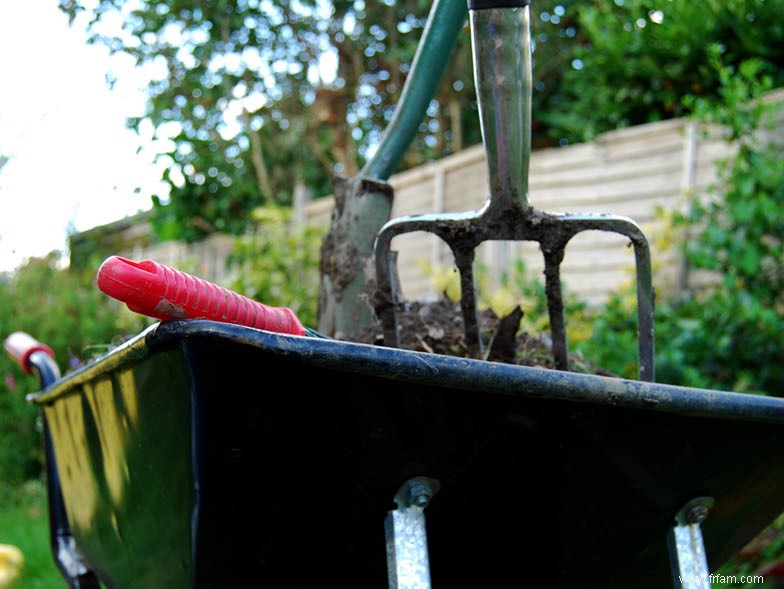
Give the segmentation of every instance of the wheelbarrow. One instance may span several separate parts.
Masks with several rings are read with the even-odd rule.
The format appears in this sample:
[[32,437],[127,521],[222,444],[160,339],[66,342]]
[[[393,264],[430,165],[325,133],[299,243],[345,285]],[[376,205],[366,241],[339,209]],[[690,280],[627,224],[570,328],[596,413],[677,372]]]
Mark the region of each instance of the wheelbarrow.
[[[690,388],[454,357],[277,332],[214,320],[186,319],[159,322],[100,359],[61,379],[47,347],[16,333],[6,345],[26,369],[37,371],[44,389],[30,398],[43,410],[54,556],[71,587],[199,587],[266,586],[313,587],[328,581],[347,587],[551,586],[558,587],[709,587],[708,575],[784,511],[784,450],[779,442],[784,421],[784,399]],[[195,299],[181,293],[174,297],[146,296],[150,307],[195,314],[177,300]],[[190,277],[219,300],[242,297]]]
[[[653,300],[647,244],[633,221],[611,216],[559,216],[540,213],[527,206],[526,176],[529,145],[512,131],[526,125],[526,76],[492,76],[520,58],[530,67],[529,57],[493,39],[476,50],[484,139],[489,152],[491,196],[479,213],[392,221],[377,238],[378,314],[384,326],[386,347],[319,338],[284,312],[259,308],[241,296],[149,262],[126,264],[153,277],[134,286],[132,307],[162,320],[116,349],[61,379],[47,347],[19,334],[7,345],[25,369],[38,372],[43,390],[29,398],[43,411],[53,553],[70,587],[164,588],[257,586],[309,587],[332,584],[348,587],[546,586],[551,587],[710,587],[710,575],[784,511],[784,447],[779,443],[784,422],[784,399],[656,384],[653,377]],[[397,298],[391,279],[389,241],[404,231],[425,229],[451,240],[461,270],[466,339],[480,349],[470,265],[474,246],[488,238],[540,241],[547,264],[556,371],[395,349]],[[637,254],[641,379],[629,380],[569,372],[557,267],[569,237],[584,229],[615,230],[631,237]],[[472,30],[507,30],[527,49],[527,2],[485,1],[472,5]]]

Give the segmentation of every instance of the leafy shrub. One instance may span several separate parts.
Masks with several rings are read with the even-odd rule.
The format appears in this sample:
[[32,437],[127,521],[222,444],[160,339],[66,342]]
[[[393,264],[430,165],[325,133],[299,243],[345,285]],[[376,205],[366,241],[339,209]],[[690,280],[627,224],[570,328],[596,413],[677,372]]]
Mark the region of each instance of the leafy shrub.
[[[107,298],[92,284],[94,271],[72,271],[61,268],[60,254],[54,252],[45,258],[31,260],[0,285],[0,337],[4,338],[14,331],[25,331],[54,350],[60,369],[65,374],[98,353],[105,352],[124,335],[130,335],[142,328],[142,320],[133,316],[118,303]],[[0,481],[9,488],[41,474],[42,460],[41,427],[39,410],[24,400],[25,395],[39,389],[38,380],[27,375],[4,353],[0,358],[0,453]]]
[[[711,64],[721,82],[719,102],[693,98],[691,104],[704,122],[718,124],[737,149],[736,156],[720,164],[718,184],[703,198],[695,198],[686,213],[675,216],[675,224],[689,236],[683,248],[691,267],[716,272],[717,283],[673,299],[659,302],[656,310],[657,348],[657,380],[674,384],[776,394],[784,393],[784,250],[784,161],[781,157],[781,147],[766,131],[780,106],[760,99],[771,84],[763,63],[755,59],[736,66],[726,65],[721,47],[710,49]],[[629,357],[634,357],[634,316],[631,293],[613,298],[594,320],[594,334],[590,344],[601,365],[630,377]]]
[[235,248],[229,263],[237,270],[239,275],[231,285],[233,289],[253,299],[268,305],[290,307],[305,326],[317,325],[317,305],[320,285],[319,276],[320,245],[326,229],[310,226],[296,227],[290,223],[290,210],[277,207],[265,207],[254,210],[254,227],[250,233],[236,241]]
[[717,97],[724,84],[719,71],[711,62],[711,50],[721,47],[723,63],[733,66],[752,60],[780,86],[784,81],[784,54],[781,50],[784,27],[780,16],[784,8],[784,0],[701,0],[671,0],[662,4],[645,0],[616,0],[612,2],[584,2],[577,6],[581,42],[570,57],[571,68],[567,68],[554,99],[537,116],[549,124],[554,137],[572,142],[590,140],[601,132],[643,123],[689,115],[693,112],[694,104],[687,99],[691,96]]

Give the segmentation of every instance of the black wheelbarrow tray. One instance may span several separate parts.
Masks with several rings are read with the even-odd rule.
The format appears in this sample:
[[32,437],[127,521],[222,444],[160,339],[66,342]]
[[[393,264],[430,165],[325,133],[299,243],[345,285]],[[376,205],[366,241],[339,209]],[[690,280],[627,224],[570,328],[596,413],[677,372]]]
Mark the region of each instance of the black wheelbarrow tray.
[[672,584],[668,539],[681,524],[701,530],[711,571],[729,559],[784,510],[784,447],[781,443],[783,399],[695,389],[451,357],[323,339],[283,335],[209,320],[158,323],[117,349],[33,396],[49,424],[68,519],[78,548],[104,585],[123,588],[248,587],[387,587],[385,520],[395,507],[393,500],[407,480],[437,481],[426,498],[430,573],[435,587],[666,587]]

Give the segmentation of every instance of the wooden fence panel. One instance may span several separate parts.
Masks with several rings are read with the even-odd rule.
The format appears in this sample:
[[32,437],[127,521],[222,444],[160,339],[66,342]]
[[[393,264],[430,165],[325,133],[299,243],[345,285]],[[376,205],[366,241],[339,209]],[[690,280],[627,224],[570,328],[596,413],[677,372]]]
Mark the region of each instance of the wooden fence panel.
[[[590,143],[535,151],[531,156],[529,179],[529,203],[546,212],[607,213],[629,216],[640,224],[651,242],[656,290],[675,291],[684,287],[683,261],[673,247],[665,216],[683,209],[694,195],[705,195],[718,180],[716,162],[731,156],[734,150],[715,128],[706,134],[686,120],[677,119],[608,132]],[[393,176],[389,181],[396,190],[392,216],[478,210],[488,196],[487,173],[483,147],[478,144],[450,157]],[[624,237],[597,232],[589,232],[576,236],[568,246],[561,273],[568,290],[590,303],[600,303],[633,278],[634,254]],[[452,266],[451,252],[433,234],[415,233],[394,238],[392,248],[398,251],[398,267],[404,296],[410,299],[439,297],[430,277],[422,271],[423,266],[448,268]],[[231,279],[225,263],[232,249],[232,238],[218,236],[190,246],[169,243],[132,249],[123,253],[137,258],[150,257],[197,272],[201,276],[224,284]],[[480,245],[475,258],[496,285],[503,273],[511,269],[516,259],[521,259],[534,277],[541,277],[542,259],[535,243],[492,243]],[[333,207],[332,197],[307,203],[298,218],[317,225],[328,225]],[[776,120],[777,131],[762,134],[769,140],[781,141],[784,116],[783,109]],[[784,89],[770,94],[769,100],[784,100]],[[691,273],[688,280],[703,281],[705,276]]]
[[[654,267],[654,283],[659,291],[673,292],[685,287],[682,258],[674,248],[667,218],[685,207],[694,195],[708,193],[718,180],[716,162],[733,155],[733,148],[716,132],[705,134],[688,120],[676,119],[609,132],[590,143],[536,151],[532,154],[529,175],[529,202],[538,209],[549,212],[606,213],[628,216],[641,225],[651,244]],[[483,205],[488,193],[486,164],[482,145],[477,145],[453,156],[392,177],[390,181],[396,192],[392,216],[477,210]],[[587,232],[575,237],[568,246],[561,272],[567,289],[588,302],[598,304],[633,279],[634,257],[627,240],[621,236],[597,232]],[[450,251],[434,236],[423,232],[396,237],[392,248],[398,252],[398,268],[404,296],[410,299],[438,297],[433,282],[422,270],[423,266],[449,268],[453,264]],[[511,269],[516,258],[522,260],[533,277],[541,276],[543,265],[537,245],[529,243],[494,243],[482,244],[477,251],[476,260],[497,284],[503,274]],[[305,215],[311,220],[323,219],[323,203],[311,203],[314,213]]]
[[[680,262],[674,252],[657,250],[658,238],[664,227],[657,211],[673,211],[683,206],[690,177],[695,189],[702,189],[715,180],[712,162],[727,149],[709,144],[689,130],[687,121],[675,120],[616,131],[602,135],[596,142],[533,152],[529,177],[529,202],[538,209],[550,212],[609,213],[631,217],[641,225],[651,241],[657,273],[656,282],[670,289],[677,278]],[[488,193],[486,163],[482,146],[475,146],[456,155],[392,177],[390,181],[395,188],[393,216],[477,210],[483,205]],[[599,303],[631,278],[634,264],[633,253],[624,237],[598,232],[589,232],[572,239],[563,266],[564,281],[569,290],[591,303]],[[423,232],[395,237],[393,247],[398,253],[398,268],[404,296],[411,299],[437,297],[431,278],[422,271],[423,266],[449,268],[452,264],[451,252],[434,236]],[[543,265],[536,244],[507,244],[491,243],[479,247],[476,259],[497,283],[518,257],[534,276],[540,275]],[[305,217],[315,220],[317,215],[308,213]]]

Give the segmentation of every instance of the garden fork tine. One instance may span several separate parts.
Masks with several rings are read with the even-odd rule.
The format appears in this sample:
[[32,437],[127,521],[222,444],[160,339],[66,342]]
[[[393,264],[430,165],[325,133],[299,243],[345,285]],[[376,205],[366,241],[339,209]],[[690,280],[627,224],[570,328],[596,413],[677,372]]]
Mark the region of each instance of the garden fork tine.
[[397,347],[398,343],[396,314],[397,296],[392,278],[396,273],[390,252],[391,241],[395,236],[415,231],[433,232],[450,246],[460,275],[461,301],[466,343],[472,356],[480,356],[482,349],[472,268],[476,246],[487,240],[521,240],[538,242],[545,260],[545,281],[555,368],[569,370],[560,273],[565,247],[574,235],[587,230],[609,231],[626,235],[634,246],[637,278],[639,379],[650,381],[654,379],[653,291],[650,252],[646,238],[637,224],[627,217],[592,214],[551,214],[538,211],[528,204],[528,176],[531,146],[531,95],[532,77],[529,0],[468,0],[474,60],[474,72],[478,97],[482,134],[488,165],[490,194],[484,206],[478,211],[412,216],[393,219],[380,230],[375,243],[377,290],[374,302],[376,313],[382,325],[385,345]]

